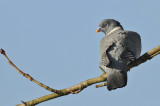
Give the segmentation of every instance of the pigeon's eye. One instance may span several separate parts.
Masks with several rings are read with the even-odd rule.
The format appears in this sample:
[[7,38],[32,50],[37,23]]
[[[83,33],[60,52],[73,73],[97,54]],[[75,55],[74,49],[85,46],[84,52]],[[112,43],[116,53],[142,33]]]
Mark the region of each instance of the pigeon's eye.
[[102,24],[102,28],[106,27],[108,25],[106,24]]
[[104,23],[103,26],[104,27],[108,26],[108,24],[106,23]]

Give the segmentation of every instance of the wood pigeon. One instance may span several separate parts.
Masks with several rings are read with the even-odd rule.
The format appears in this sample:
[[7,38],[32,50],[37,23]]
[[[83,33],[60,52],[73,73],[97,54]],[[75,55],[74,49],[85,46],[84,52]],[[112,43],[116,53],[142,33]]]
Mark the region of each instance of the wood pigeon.
[[123,28],[121,24],[117,21],[113,19],[104,19],[99,23],[99,27],[96,31],[98,34],[98,32],[102,32],[105,33],[105,37],[101,39],[100,44],[100,64],[105,70],[107,74],[107,87],[109,91],[117,88],[121,88],[127,85],[127,65],[132,61],[136,59],[140,56],[141,50],[141,39],[139,34],[137,33],[136,32],[123,30]]

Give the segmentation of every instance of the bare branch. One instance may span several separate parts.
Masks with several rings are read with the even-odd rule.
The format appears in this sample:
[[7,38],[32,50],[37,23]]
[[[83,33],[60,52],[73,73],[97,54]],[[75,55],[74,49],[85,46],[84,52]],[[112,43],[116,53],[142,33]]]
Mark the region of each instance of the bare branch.
[[[89,79],[78,84],[74,86],[64,89],[60,90],[62,93],[63,94],[57,94],[55,93],[44,96],[30,101],[24,103],[26,103],[26,106],[30,106],[39,104],[39,103],[50,100],[51,99],[57,98],[63,96],[70,94],[72,93],[70,92],[74,92],[74,94],[79,93],[78,90],[79,92],[80,87],[83,87],[83,89],[87,87],[96,83],[97,83],[101,82],[106,81],[107,77],[106,74],[104,74],[100,75],[100,76],[95,78]],[[24,104],[18,104],[20,105],[15,105],[18,106],[25,106]]]
[[[44,96],[30,101],[24,102],[26,104],[20,104],[15,106],[33,106],[45,101],[46,101],[59,97],[70,94],[74,92],[76,93],[76,92],[78,93],[84,89],[85,88],[91,85],[98,83],[103,82],[107,80],[107,76],[106,73],[104,73],[98,77],[90,79],[87,80],[80,83],[76,85],[65,89],[59,90],[57,90],[61,93],[57,94],[59,93],[54,93],[47,95]],[[140,57],[134,61],[129,64],[128,66],[128,70],[145,62],[148,60],[152,59],[153,57],[159,54],[160,54],[160,45],[158,45],[158,46],[144,54]],[[23,75],[23,73],[25,77],[33,81],[34,83],[33,79],[34,80],[30,75],[29,78],[27,73],[27,75],[20,70],[10,61],[6,55],[4,55],[5,53],[1,48],[0,52],[6,57],[9,62],[17,71]],[[103,84],[99,85],[97,86],[102,86]],[[35,82],[36,84],[36,81]]]
[[158,45],[158,46],[154,48],[147,52],[137,59],[129,64],[128,66],[128,70],[130,70],[130,69],[139,65],[147,61],[148,60],[152,59],[153,57],[159,54],[160,54],[160,45]]

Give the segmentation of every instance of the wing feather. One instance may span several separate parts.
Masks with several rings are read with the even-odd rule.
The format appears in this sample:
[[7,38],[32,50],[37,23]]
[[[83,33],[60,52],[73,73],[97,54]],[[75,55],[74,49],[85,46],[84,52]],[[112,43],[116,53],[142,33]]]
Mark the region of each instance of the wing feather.
[[105,66],[109,65],[110,61],[107,55],[107,50],[109,50],[114,43],[114,39],[113,41],[112,37],[108,36],[105,36],[100,42],[100,65]]
[[123,39],[123,44],[126,49],[122,55],[122,57],[129,60],[130,61],[132,61],[136,59],[140,56],[141,50],[141,39],[139,34],[135,32],[131,31],[125,31],[119,34],[122,34],[124,36]]

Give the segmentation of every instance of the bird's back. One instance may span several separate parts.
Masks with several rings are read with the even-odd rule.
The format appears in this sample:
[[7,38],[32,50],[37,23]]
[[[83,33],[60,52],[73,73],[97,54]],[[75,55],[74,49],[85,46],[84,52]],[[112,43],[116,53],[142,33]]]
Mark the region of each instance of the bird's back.
[[99,63],[103,63],[104,59],[103,61],[104,56],[102,55],[107,54],[105,55],[108,59],[108,63],[106,65],[104,64],[100,64],[104,67],[106,67],[107,73],[107,86],[109,90],[110,90],[123,87],[127,84],[127,64],[132,60],[139,57],[140,56],[141,46],[141,42],[140,37],[136,32],[130,31],[119,30],[119,31],[114,32],[108,35],[101,40],[101,52],[100,50],[101,62]]

